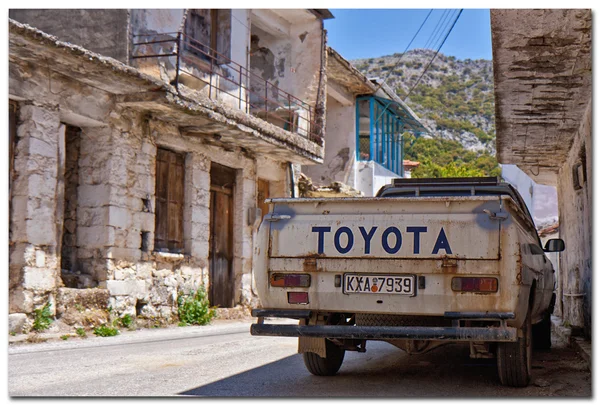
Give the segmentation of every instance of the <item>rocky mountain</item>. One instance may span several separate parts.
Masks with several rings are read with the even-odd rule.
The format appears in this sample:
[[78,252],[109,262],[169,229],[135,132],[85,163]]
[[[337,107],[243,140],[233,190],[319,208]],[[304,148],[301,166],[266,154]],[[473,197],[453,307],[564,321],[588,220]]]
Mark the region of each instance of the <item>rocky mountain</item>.
[[[459,142],[466,150],[480,154],[495,155],[494,103],[492,62],[488,60],[461,60],[439,53],[427,71],[405,101],[414,110],[431,133],[432,137]],[[404,55],[396,54],[374,58],[354,60],[350,62],[367,77],[387,78],[386,83],[404,100],[435,53],[431,50],[417,49],[409,51]]]

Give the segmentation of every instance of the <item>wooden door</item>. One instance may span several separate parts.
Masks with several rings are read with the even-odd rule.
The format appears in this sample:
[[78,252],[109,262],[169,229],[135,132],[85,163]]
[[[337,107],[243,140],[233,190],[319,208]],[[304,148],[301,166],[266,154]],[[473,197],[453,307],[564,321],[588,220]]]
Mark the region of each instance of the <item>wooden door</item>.
[[212,162],[211,167],[211,186],[210,225],[209,257],[210,275],[209,299],[212,305],[226,308],[233,307],[234,303],[233,249],[233,206],[235,175],[235,170]]

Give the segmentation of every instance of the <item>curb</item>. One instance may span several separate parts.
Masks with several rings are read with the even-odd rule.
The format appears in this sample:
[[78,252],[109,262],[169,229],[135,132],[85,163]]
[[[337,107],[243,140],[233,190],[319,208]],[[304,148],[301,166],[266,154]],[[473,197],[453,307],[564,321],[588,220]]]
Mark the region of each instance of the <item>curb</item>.
[[591,345],[591,341],[588,341],[581,337],[573,337],[571,341],[571,345],[586,362],[589,371],[591,371],[592,361]]
[[591,371],[592,360],[591,349],[591,342],[581,337],[576,337],[572,336],[570,327],[565,327],[561,318],[554,316],[551,317],[552,329],[552,334],[558,338],[562,343],[575,349],[578,354],[587,364],[588,369]]

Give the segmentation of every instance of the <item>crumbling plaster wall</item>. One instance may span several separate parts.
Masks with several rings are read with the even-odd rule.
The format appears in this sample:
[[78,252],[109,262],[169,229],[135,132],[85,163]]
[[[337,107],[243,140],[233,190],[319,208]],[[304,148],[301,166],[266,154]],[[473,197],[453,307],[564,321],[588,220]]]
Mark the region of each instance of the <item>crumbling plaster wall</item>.
[[[592,288],[591,282],[592,272],[592,223],[591,219],[592,205],[592,134],[591,130],[592,120],[592,109],[590,100],[571,148],[566,161],[560,169],[558,179],[558,186],[560,237],[565,241],[566,249],[561,255],[562,291],[562,307],[563,319],[574,326],[583,327],[588,338],[591,334]],[[583,163],[587,178],[582,189],[574,190],[573,166],[579,162]]]
[[[182,57],[179,61],[181,72],[189,72],[193,75],[181,74],[179,78],[180,83],[226,103],[231,106],[245,110],[247,72],[243,69],[240,76],[240,65],[246,70],[248,63],[248,50],[250,45],[249,18],[249,10],[239,9],[232,9],[230,14],[223,16],[231,21],[220,25],[226,32],[218,32],[217,41],[228,41],[219,47],[228,51],[219,50],[230,58],[233,63],[214,64],[212,68],[221,75],[209,75],[210,63],[192,54],[182,45]],[[176,51],[176,32],[185,32],[185,25],[189,9],[141,9],[131,11],[131,27],[134,42],[147,42],[170,39],[172,41],[148,45],[133,46],[133,55],[153,55],[169,54]],[[131,64],[144,72],[167,82],[173,82],[176,76],[177,56],[164,56],[151,58],[131,58]],[[213,87],[209,93],[209,84]],[[195,42],[193,46],[200,46]]]
[[129,56],[129,36],[128,31],[129,13],[128,9],[10,9],[9,17],[19,22],[28,24],[40,30],[56,36],[62,41],[70,42],[103,55],[112,57],[127,64]]
[[[325,154],[324,163],[320,165],[306,165],[302,166],[302,172],[312,179],[313,184],[320,186],[328,185],[336,181],[341,182],[355,188],[356,142],[356,109],[355,105],[345,106],[332,97],[327,97],[327,103],[326,120],[327,124],[325,134]],[[353,99],[352,95],[348,95],[349,99]]]
[[[289,33],[274,35],[252,25],[252,35],[257,35],[259,39],[258,47],[266,49],[272,54],[273,58],[254,59],[255,63],[250,65],[250,70],[285,91],[306,102],[314,105],[317,101],[319,85],[325,78],[320,78],[321,64],[325,64],[324,40],[321,21],[315,17],[313,21],[303,22],[287,22]],[[265,20],[263,24],[270,25],[269,20],[273,20],[272,25],[279,26],[281,17],[274,14],[260,13]]]

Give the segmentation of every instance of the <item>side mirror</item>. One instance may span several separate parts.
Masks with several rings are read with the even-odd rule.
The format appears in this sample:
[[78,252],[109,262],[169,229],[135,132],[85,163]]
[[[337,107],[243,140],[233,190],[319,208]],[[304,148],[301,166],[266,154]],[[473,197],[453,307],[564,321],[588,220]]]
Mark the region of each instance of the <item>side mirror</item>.
[[561,252],[565,250],[565,245],[563,240],[561,239],[551,239],[549,240],[548,240],[544,248],[545,253],[546,252]]

